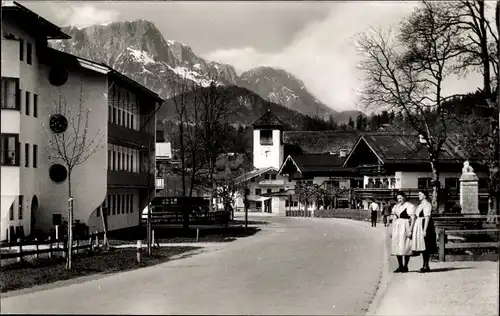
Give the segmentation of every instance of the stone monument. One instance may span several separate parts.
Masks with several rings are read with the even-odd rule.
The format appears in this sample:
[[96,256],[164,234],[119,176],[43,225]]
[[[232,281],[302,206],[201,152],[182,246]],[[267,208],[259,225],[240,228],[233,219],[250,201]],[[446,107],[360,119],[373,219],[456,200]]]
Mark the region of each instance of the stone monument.
[[479,214],[478,178],[473,169],[470,165],[468,161],[465,161],[462,170],[462,174],[459,180],[460,184],[460,205],[462,210],[462,214]]

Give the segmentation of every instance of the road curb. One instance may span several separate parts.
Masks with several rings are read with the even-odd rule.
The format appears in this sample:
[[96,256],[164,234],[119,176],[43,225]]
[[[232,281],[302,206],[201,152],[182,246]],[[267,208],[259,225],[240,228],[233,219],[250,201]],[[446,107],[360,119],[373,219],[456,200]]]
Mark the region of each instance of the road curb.
[[387,290],[389,284],[392,277],[392,273],[390,273],[389,255],[388,238],[388,231],[384,226],[384,252],[383,267],[380,280],[376,287],[378,287],[365,315],[376,315],[377,310]]

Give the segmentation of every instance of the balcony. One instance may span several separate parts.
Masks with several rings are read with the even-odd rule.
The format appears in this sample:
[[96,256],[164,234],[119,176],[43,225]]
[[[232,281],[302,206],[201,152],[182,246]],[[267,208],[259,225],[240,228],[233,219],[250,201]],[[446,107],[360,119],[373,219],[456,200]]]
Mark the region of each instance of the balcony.
[[162,178],[156,178],[156,190],[160,190],[164,189],[164,179]]
[[112,187],[129,188],[148,188],[148,181],[149,179],[151,189],[154,185],[154,178],[155,180],[154,174],[149,174],[145,172],[141,172],[137,173],[124,171],[108,171],[107,180],[108,186]]
[[118,143],[130,144],[134,144],[138,147],[145,146],[147,147],[155,145],[155,136],[148,133],[135,130],[128,128],[109,122],[108,123],[108,137],[117,140]]
[[19,53],[20,45],[18,40],[2,39],[1,60],[2,77],[16,78],[20,78],[20,55]]
[[282,179],[276,179],[274,180],[265,180],[259,181],[259,186],[284,186],[285,182],[284,181],[286,180]]

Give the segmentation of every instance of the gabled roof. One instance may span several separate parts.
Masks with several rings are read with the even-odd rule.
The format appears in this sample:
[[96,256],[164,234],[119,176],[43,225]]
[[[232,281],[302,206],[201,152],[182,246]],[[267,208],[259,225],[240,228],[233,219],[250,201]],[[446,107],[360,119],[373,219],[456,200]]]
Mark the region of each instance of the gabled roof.
[[[429,160],[428,150],[425,144],[420,142],[418,134],[398,133],[385,133],[378,132],[374,133],[366,133],[359,138],[350,154],[344,162],[344,166],[356,149],[360,142],[365,142],[374,153],[384,164],[397,163],[427,163]],[[460,163],[467,159],[466,155],[460,148],[459,144],[450,137],[449,137],[443,146],[440,155],[439,160],[443,162],[452,162]]]
[[256,169],[246,173],[242,175],[237,177],[235,181],[237,183],[246,181],[251,180],[251,179],[266,173],[270,171],[278,171],[276,168],[272,167],[268,167],[266,168]]
[[342,168],[345,157],[339,157],[338,155],[324,154],[303,154],[299,155],[289,155],[285,161],[280,169],[280,174],[287,161],[293,163],[301,174],[312,173],[350,172],[352,170],[348,168]]
[[285,145],[293,145],[300,146],[303,154],[314,154],[333,153],[338,154],[341,149],[345,149],[349,153],[359,136],[359,132],[341,132],[328,130],[330,131],[287,131],[283,132],[283,141]]
[[269,108],[268,111],[264,114],[251,125],[255,128],[283,128],[285,125]]
[[70,36],[61,31],[61,28],[45,19],[19,3],[15,1],[2,1],[2,21],[4,18],[4,14],[10,15],[14,21],[19,21],[19,25],[29,31],[30,30],[39,34],[43,34],[48,39],[70,39]]
[[162,103],[164,100],[156,93],[130,78],[122,74],[114,69],[103,63],[99,63],[64,52],[55,49],[47,46],[43,55],[44,60],[52,62],[55,61],[70,64],[103,74],[105,74],[118,81],[134,89],[137,89],[146,95],[156,100],[157,102]]

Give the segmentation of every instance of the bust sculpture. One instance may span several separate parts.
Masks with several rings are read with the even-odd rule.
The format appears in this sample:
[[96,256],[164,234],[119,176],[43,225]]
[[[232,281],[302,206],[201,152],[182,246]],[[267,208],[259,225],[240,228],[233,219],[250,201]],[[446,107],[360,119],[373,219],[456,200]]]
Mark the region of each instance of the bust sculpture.
[[473,173],[474,173],[474,171],[472,167],[470,165],[468,161],[465,161],[463,165],[462,172],[462,174]]

